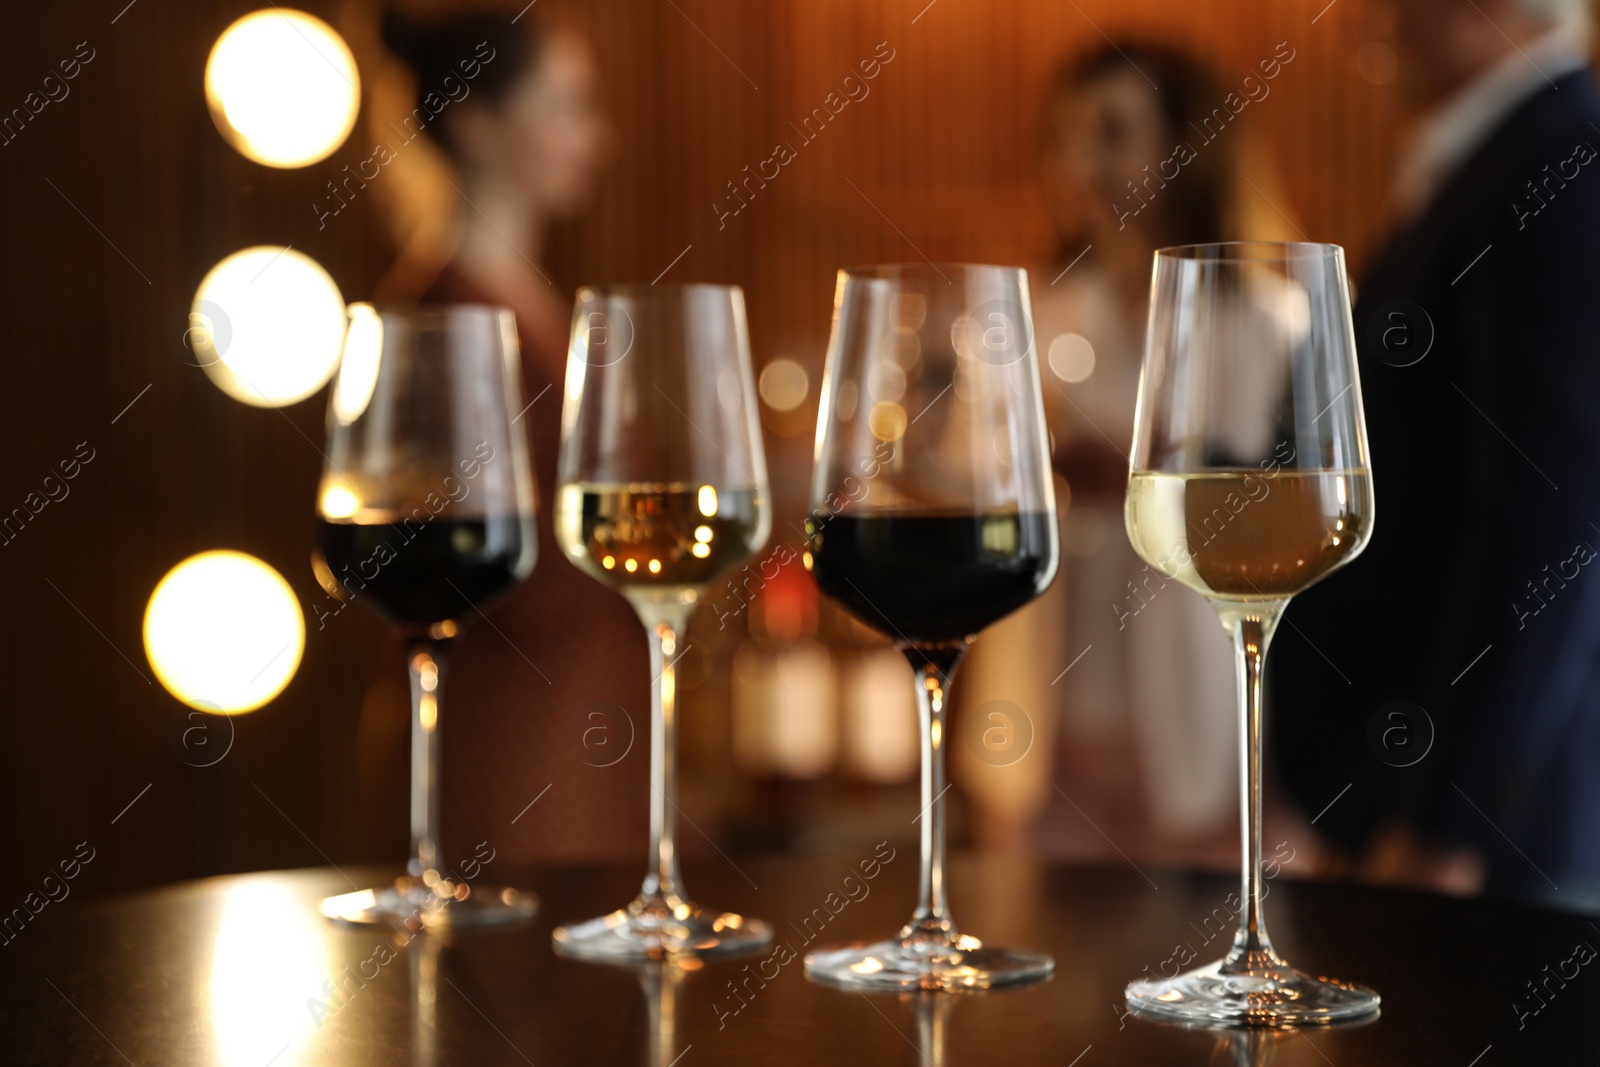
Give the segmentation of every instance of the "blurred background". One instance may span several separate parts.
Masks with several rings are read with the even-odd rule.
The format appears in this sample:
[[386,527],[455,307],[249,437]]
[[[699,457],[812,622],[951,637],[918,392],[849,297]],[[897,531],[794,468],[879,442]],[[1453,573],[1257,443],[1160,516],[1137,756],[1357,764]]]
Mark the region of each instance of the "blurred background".
[[[300,4],[344,38],[359,73],[359,113],[333,153],[303,166],[263,166],[229,145],[206,103],[206,60],[222,31],[254,9],[247,1],[39,5],[0,40],[0,182],[4,186],[2,510],[29,509],[0,545],[10,622],[2,642],[9,751],[0,780],[16,897],[85,839],[96,849],[88,893],[251,869],[398,860],[406,854],[404,722],[375,714],[374,679],[402,682],[401,652],[378,621],[357,610],[331,618],[310,566],[327,390],[275,407],[244,403],[221,391],[199,365],[190,315],[201,280],[228,255],[256,246],[290,247],[324,269],[344,303],[384,296],[403,247],[427,260],[431,197],[449,196],[441,152],[421,138],[364,181],[415,92],[406,68],[380,41],[381,8],[365,2]],[[1217,93],[1249,97],[1218,135],[1242,181],[1225,192],[1244,230],[1344,244],[1357,276],[1372,250],[1401,122],[1394,54],[1365,1],[1018,0],[1001,5],[919,0],[600,0],[566,7],[544,0],[494,9],[586,42],[595,78],[584,185],[523,247],[566,307],[580,284],[660,280],[736,283],[745,289],[776,507],[772,547],[793,546],[737,599],[738,611],[702,610],[681,668],[684,846],[691,856],[847,849],[915,834],[917,738],[903,660],[816,595],[798,560],[835,269],[857,263],[929,259],[1024,264],[1038,290],[1072,269],[1116,271],[1109,246],[1076,265],[1104,221],[1076,217],[1062,158],[1121,135],[1084,107],[1144,109],[1133,59],[1109,102],[1086,100],[1095,80],[1057,76],[1063,66],[1125,43],[1174,50],[1204,65]],[[1014,692],[1004,663],[975,659],[957,686],[962,737],[1002,736],[955,749],[957,845],[1111,862],[1230,864],[1236,851],[1226,719],[1207,813],[1163,820],[1131,743],[1053,682],[1078,648],[1064,639]],[[255,555],[288,580],[306,618],[305,653],[280,693],[248,714],[199,720],[156,679],[141,634],[148,598],[165,573],[191,554],[224,547]],[[495,842],[526,860],[644,859],[648,713],[643,704],[602,722],[583,708],[531,708],[551,747],[586,765],[588,788],[630,814],[621,837],[557,847],[550,822],[577,817],[552,794]],[[1069,399],[1095,363],[1044,319],[1046,393]],[[1060,484],[1069,557],[1093,558],[1121,534],[1120,520],[1071,519],[1075,484]],[[1266,848],[1293,837],[1299,874],[1318,870],[1308,817],[1285,806]],[[446,764],[445,808],[477,803],[470,767]],[[778,143],[794,148],[775,179],[748,180]],[[403,8],[419,24],[460,10],[438,2]],[[501,792],[532,801],[546,785],[532,774]],[[251,263],[237,297],[274,265],[275,250]],[[57,465],[93,453],[61,493]],[[1075,405],[1064,398],[1056,430],[1060,454]],[[482,626],[464,640],[502,640]]]

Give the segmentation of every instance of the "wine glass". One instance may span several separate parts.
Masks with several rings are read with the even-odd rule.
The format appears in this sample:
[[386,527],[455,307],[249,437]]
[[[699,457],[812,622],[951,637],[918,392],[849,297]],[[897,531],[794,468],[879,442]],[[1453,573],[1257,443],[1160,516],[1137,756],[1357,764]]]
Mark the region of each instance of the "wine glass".
[[910,662],[921,721],[921,896],[911,920],[890,940],[817,949],[806,956],[806,971],[814,978],[855,986],[900,989],[982,988],[1045,978],[1055,967],[1049,955],[991,947],[958,932],[946,906],[944,801],[947,691],[956,667],[977,632],[1032,600],[1049,587],[1059,556],[1051,471],[1025,271],[1003,266],[931,265],[877,266],[840,271],[821,403],[806,561],[821,590],[896,644]]
[[738,287],[707,285],[583,288],[575,305],[565,389],[555,522],[557,541],[575,565],[627,598],[647,631],[651,660],[651,868],[635,901],[605,916],[557,928],[552,937],[557,952],[612,963],[685,956],[724,956],[759,949],[773,938],[770,928],[759,920],[701,909],[684,891],[676,845],[676,660],[686,652],[686,625],[703,592],[721,575],[761,551],[770,531],[769,490],[751,369],[743,295]]
[[1125,993],[1135,1012],[1193,1022],[1286,1026],[1359,1017],[1378,1009],[1379,996],[1367,988],[1296,972],[1274,951],[1263,921],[1261,888],[1262,738],[1261,670],[1268,644],[1290,598],[1360,554],[1372,532],[1374,503],[1343,251],[1339,246],[1307,243],[1226,243],[1169,248],[1157,252],[1126,499],[1126,528],[1135,550],[1152,567],[1208,598],[1233,644],[1238,677],[1241,766],[1242,894],[1241,924],[1226,959],[1170,978],[1133,981]]
[[[517,336],[511,311],[480,306],[443,306],[402,313],[356,303],[349,308],[347,337],[327,419],[326,461],[318,494],[319,536],[312,566],[329,596],[370,610],[389,623],[406,647],[412,701],[410,815],[413,848],[406,875],[393,884],[327,899],[323,913],[342,922],[480,925],[529,919],[537,906],[532,893],[478,884],[476,862],[465,877],[446,866],[440,848],[439,721],[446,648],[467,624],[529,576],[535,561],[534,495],[526,439],[513,421],[521,405]],[[343,608],[316,607],[320,624]]]

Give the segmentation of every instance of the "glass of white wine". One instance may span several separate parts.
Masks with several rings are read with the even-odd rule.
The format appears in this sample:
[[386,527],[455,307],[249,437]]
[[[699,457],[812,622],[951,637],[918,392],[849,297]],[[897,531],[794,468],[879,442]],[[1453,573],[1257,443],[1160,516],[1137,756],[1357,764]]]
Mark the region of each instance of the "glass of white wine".
[[1126,525],[1132,544],[1146,563],[1210,600],[1233,644],[1239,682],[1242,861],[1241,923],[1226,959],[1170,978],[1133,981],[1125,993],[1134,1012],[1190,1022],[1277,1026],[1324,1023],[1370,1015],[1380,1006],[1377,992],[1350,983],[1303,974],[1290,967],[1272,947],[1262,916],[1262,665],[1269,642],[1290,598],[1359,555],[1372,534],[1374,501],[1343,251],[1338,246],[1312,243],[1226,243],[1165,248],[1157,253],[1126,500]]
[[762,550],[770,531],[770,496],[750,359],[743,294],[737,287],[708,285],[583,288],[577,297],[568,359],[554,523],[558,542],[573,564],[627,597],[648,632],[651,661],[651,867],[638,898],[621,910],[555,930],[553,944],[562,954],[617,963],[682,956],[724,956],[760,949],[772,940],[771,928],[759,920],[701,909],[684,892],[676,847],[676,660],[686,651],[685,632],[690,615],[714,580]]

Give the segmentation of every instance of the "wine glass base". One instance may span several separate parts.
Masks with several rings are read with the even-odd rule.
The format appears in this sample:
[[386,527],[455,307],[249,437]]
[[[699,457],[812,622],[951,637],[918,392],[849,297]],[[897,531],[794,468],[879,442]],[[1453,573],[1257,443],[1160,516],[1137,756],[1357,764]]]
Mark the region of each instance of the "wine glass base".
[[1054,961],[1049,955],[987,946],[974,937],[959,935],[953,941],[935,944],[898,938],[869,943],[856,943],[819,949],[806,955],[805,972],[812,979],[849,987],[888,990],[944,990],[979,989],[1023,984],[1048,979],[1054,971]]
[[1132,981],[1125,989],[1126,1002],[1136,1016],[1188,1023],[1236,1025],[1258,1027],[1285,1027],[1326,1024],[1369,1016],[1379,1011],[1380,994],[1363,986],[1334,979],[1312,977],[1286,966],[1272,967],[1255,974],[1222,974],[1222,961],[1166,979]]
[[641,898],[626,908],[590,920],[561,926],[552,933],[552,946],[559,955],[601,962],[622,964],[682,957],[725,958],[758,952],[773,941],[773,932],[765,922],[733,913],[711,913],[690,902],[675,902],[670,906],[658,899]]
[[531,920],[538,911],[538,898],[530,891],[494,886],[472,886],[438,878],[432,887],[415,878],[401,876],[391,885],[326,898],[321,905],[322,914],[335,922],[347,925],[382,925],[411,928],[470,928],[510,924]]

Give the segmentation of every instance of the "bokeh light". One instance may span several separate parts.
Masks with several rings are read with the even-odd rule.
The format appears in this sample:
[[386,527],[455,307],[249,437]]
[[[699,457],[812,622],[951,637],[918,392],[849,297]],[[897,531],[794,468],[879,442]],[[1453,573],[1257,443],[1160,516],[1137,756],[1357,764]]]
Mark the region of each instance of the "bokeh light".
[[[289,887],[279,882],[251,879],[235,881],[224,891],[212,945],[209,978],[203,989],[209,1012],[213,1062],[220,1067],[263,1067],[262,1047],[282,1048],[276,1067],[310,1063],[311,1054],[296,1054],[311,1043],[325,1017],[316,1010],[324,1002],[321,984],[334,973],[322,921]],[[292,1053],[287,1046],[292,1043],[299,1047]]]
[[258,245],[230,255],[213,267],[198,286],[191,313],[189,338],[196,360],[216,385],[233,398],[255,406],[274,407],[295,403],[314,394],[329,380],[338,365],[345,332],[345,306],[336,283],[316,261],[292,249]]
[[339,377],[335,388],[333,408],[337,419],[344,425],[351,425],[364,413],[374,392],[380,368],[383,344],[383,325],[381,317],[372,305],[364,303],[350,305],[348,328],[339,367]]
[[254,710],[277,696],[291,680],[301,660],[305,641],[304,619],[296,596],[282,576],[264,561],[237,551],[213,550],[190,557],[168,571],[152,592],[145,614],[143,632],[146,654],[160,682],[180,701],[202,710],[232,714]]
[[319,503],[319,513],[326,519],[346,519],[355,515],[362,508],[362,500],[351,488],[339,481],[333,481],[326,484],[321,493]]
[[1050,343],[1047,352],[1047,363],[1052,372],[1063,381],[1076,384],[1087,380],[1094,370],[1096,358],[1092,345],[1084,336],[1073,333],[1057,335]]
[[334,30],[319,19],[296,9],[276,8],[251,13],[231,24],[215,42],[206,65],[205,90],[212,117],[225,139],[248,159],[281,169],[304,166],[328,157],[347,137],[355,124],[359,102],[359,79],[350,49]]
[[868,416],[868,423],[871,433],[881,441],[892,442],[902,437],[906,429],[908,420],[905,409],[897,403],[884,401],[874,404]]
[[758,383],[758,391],[763,401],[775,411],[784,412],[792,411],[804,403],[809,391],[809,377],[805,369],[796,361],[786,358],[772,360],[761,372]]

